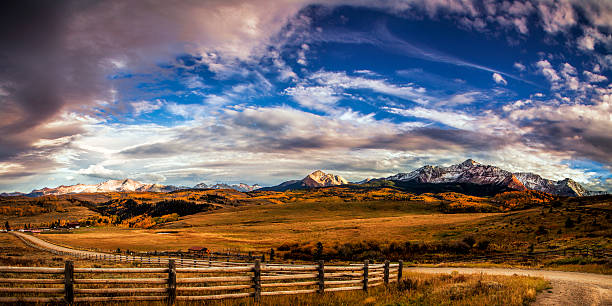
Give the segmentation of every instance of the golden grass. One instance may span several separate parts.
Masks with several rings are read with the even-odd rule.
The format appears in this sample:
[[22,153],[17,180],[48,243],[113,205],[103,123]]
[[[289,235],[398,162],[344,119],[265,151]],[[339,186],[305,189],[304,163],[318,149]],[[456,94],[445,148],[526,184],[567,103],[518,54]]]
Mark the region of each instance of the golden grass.
[[[217,301],[208,301],[205,305],[294,305],[298,306],[315,305],[506,305],[510,306],[526,305],[534,301],[537,293],[548,287],[548,282],[540,278],[517,276],[459,275],[455,273],[451,274],[437,275],[409,273],[399,287],[394,283],[386,287],[382,286],[371,288],[367,294],[360,290],[345,292],[326,293],[322,295],[316,294],[264,297],[257,303],[253,298],[233,299]],[[201,305],[201,302],[177,302],[176,305]],[[139,305],[143,303],[132,302],[121,305]],[[152,305],[164,305],[161,302]]]
[[[209,213],[202,213],[185,217],[160,229],[149,230],[141,229],[124,229],[112,227],[83,229],[76,230],[69,234],[44,234],[39,236],[47,240],[89,249],[113,250],[118,248],[136,250],[184,250],[195,245],[203,245],[213,249],[236,247],[246,250],[266,250],[286,242],[321,241],[328,243],[384,239],[389,240],[428,239],[431,235],[431,229],[443,230],[453,225],[473,222],[492,214],[447,214],[433,213],[423,206],[408,202],[369,201],[369,202],[351,202],[275,204],[224,209]],[[157,234],[171,228],[172,234]]]

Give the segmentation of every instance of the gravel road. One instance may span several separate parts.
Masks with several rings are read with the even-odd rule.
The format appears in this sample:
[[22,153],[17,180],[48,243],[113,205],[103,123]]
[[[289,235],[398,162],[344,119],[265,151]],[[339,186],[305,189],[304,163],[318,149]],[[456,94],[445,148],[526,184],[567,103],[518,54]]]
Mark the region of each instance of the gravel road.
[[495,268],[463,268],[443,267],[439,268],[419,267],[406,268],[407,271],[426,273],[448,273],[455,271],[464,274],[479,274],[481,273],[493,275],[523,275],[528,276],[541,277],[550,281],[552,288],[539,294],[534,305],[612,305],[612,275],[604,275],[587,273],[556,271],[538,270]]

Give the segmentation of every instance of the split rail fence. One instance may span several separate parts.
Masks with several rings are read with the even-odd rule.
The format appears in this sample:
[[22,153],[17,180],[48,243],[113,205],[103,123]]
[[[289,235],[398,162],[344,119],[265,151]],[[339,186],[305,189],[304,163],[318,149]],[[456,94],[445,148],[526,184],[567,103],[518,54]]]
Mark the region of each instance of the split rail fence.
[[72,261],[66,261],[64,268],[34,267],[0,267],[0,303],[17,303],[22,302],[45,303],[111,302],[124,301],[167,301],[170,305],[176,301],[190,301],[213,300],[251,297],[257,300],[264,296],[307,294],[356,290],[366,291],[370,288],[402,280],[403,262],[392,264],[387,261],[383,264],[372,264],[368,261],[358,265],[340,266],[325,265],[322,260],[315,265],[263,265],[259,260],[244,266],[195,268],[191,267],[177,267],[175,260],[170,259],[166,267],[152,268],[85,268],[75,267]]

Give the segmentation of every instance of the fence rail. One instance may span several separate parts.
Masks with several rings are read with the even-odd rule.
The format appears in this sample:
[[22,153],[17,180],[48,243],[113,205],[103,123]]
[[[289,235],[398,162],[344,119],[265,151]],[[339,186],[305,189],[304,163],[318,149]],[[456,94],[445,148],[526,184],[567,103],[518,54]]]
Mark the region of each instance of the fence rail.
[[383,265],[371,265],[368,260],[358,266],[326,266],[323,261],[311,266],[289,265],[264,265],[258,260],[244,267],[177,268],[175,260],[170,259],[165,268],[75,268],[72,261],[66,261],[64,268],[28,267],[0,267],[0,273],[4,276],[0,280],[0,303],[32,302],[37,303],[53,303],[139,301],[166,301],[171,304],[177,301],[198,301],[252,297],[257,300],[264,296],[306,294],[355,290],[363,290],[399,281],[402,277],[403,263],[390,264],[387,260]]

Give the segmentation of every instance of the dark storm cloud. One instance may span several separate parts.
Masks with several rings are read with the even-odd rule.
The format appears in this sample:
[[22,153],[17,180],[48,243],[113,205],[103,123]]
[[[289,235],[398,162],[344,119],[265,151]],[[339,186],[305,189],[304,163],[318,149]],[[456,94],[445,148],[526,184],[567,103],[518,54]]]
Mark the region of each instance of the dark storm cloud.
[[594,120],[589,122],[577,120],[575,121],[563,121],[539,120],[530,122],[523,124],[532,128],[532,132],[525,136],[530,142],[544,144],[551,150],[573,152],[576,158],[588,158],[606,164],[612,163],[612,133],[610,133],[610,124],[603,124]]
[[27,148],[32,139],[23,139],[19,134],[38,125],[52,117],[62,107],[63,101],[59,92],[59,88],[62,65],[60,60],[63,41],[57,38],[63,37],[66,26],[65,22],[68,12],[66,2],[38,1],[1,1],[0,9],[3,13],[0,19],[0,85],[7,95],[0,96],[0,134],[4,136],[0,138],[0,160],[3,160]]
[[384,148],[398,150],[420,150],[460,148],[467,151],[485,151],[499,149],[506,145],[512,141],[507,137],[496,136],[465,130],[450,129],[430,128],[419,128],[410,131],[372,139],[364,148]]
[[178,147],[181,146],[181,143],[172,141],[174,142],[168,143],[159,143],[144,145],[123,150],[118,153],[125,156],[136,157],[140,157],[147,158],[159,156],[168,156],[183,152],[187,151]]

